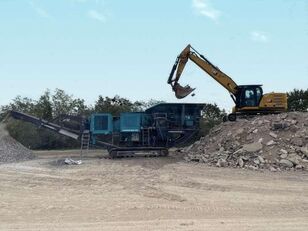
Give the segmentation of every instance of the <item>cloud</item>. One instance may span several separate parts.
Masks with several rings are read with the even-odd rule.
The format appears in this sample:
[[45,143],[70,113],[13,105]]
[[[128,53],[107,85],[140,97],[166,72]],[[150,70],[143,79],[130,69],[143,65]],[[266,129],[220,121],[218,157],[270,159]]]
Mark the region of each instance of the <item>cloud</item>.
[[104,23],[106,22],[106,16],[103,14],[97,11],[92,9],[93,10],[89,10],[87,13],[88,17],[92,18],[93,19],[101,22]]
[[264,32],[260,31],[253,31],[250,33],[251,39],[252,41],[265,43],[269,41],[268,35]]
[[30,1],[29,3],[30,5],[34,10],[37,14],[43,18],[50,18],[50,16],[48,12],[44,9],[35,4],[33,1]]
[[209,0],[192,0],[192,6],[195,11],[199,14],[207,17],[216,22],[221,15],[221,11],[218,10],[212,7]]

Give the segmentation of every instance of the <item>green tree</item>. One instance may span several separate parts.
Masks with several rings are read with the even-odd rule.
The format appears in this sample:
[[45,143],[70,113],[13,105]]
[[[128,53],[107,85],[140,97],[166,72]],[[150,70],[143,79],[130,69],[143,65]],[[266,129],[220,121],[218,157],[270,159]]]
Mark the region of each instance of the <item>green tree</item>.
[[225,110],[221,109],[215,104],[205,104],[205,105],[202,111],[202,117],[200,121],[200,136],[204,136],[207,135],[212,128],[219,124],[223,121],[223,117],[227,115],[226,114]]
[[288,110],[291,111],[308,111],[308,89],[304,90],[294,89],[293,91],[289,92],[288,93]]
[[74,101],[72,96],[65,93],[65,91],[60,89],[56,89],[54,94],[52,96],[52,101],[53,117],[58,117],[64,114],[72,114],[74,111]]
[[72,103],[73,105],[73,113],[79,115],[88,115],[90,114],[92,110],[91,107],[90,107],[85,104],[85,100],[84,99],[76,98],[78,99],[74,99]]
[[46,90],[36,103],[34,111],[35,115],[36,116],[43,119],[48,120],[52,120],[53,118],[52,112],[53,113],[51,98],[50,91],[48,90]]
[[101,112],[110,113],[115,116],[119,116],[121,112],[125,112],[142,111],[142,107],[143,105],[140,101],[132,102],[125,98],[123,98],[117,95],[112,98],[108,97],[104,97],[100,95],[98,99],[95,104],[94,109],[97,112]]
[[13,102],[9,104],[6,108],[10,110],[14,110],[26,113],[33,113],[34,111],[35,106],[36,102],[33,100],[29,98],[25,97],[17,96],[14,100],[13,98]]

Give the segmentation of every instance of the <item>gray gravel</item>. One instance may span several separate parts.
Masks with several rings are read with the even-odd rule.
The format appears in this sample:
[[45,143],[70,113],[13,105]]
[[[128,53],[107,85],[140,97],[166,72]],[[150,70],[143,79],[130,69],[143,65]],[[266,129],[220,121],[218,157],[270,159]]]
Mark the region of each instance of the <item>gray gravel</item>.
[[6,130],[4,124],[0,123],[0,164],[3,163],[8,163],[21,161],[33,159],[34,157],[32,151],[28,149],[11,137]]

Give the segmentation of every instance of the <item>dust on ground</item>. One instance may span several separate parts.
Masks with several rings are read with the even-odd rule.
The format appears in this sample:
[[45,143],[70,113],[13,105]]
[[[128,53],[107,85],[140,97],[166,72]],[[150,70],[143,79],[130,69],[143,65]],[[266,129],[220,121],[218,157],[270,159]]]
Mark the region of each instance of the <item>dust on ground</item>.
[[198,163],[187,163],[180,157],[172,155],[168,157],[150,158],[109,159],[100,151],[90,152],[83,160],[83,164],[77,166],[57,165],[53,164],[67,156],[79,160],[79,151],[51,152],[36,152],[37,159],[19,163],[0,164],[0,196],[0,230],[132,230],[136,231],[151,230],[273,230],[307,230],[308,224],[308,172],[259,172],[241,169],[217,168]]

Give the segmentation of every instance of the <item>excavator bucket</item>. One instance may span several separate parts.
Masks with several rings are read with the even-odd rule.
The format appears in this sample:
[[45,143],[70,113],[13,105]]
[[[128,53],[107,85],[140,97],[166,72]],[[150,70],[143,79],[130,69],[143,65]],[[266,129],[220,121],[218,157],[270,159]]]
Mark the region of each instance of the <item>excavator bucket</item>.
[[175,93],[175,96],[179,99],[185,98],[187,96],[192,93],[195,89],[196,88],[192,88],[188,85],[187,85],[184,87],[183,87],[179,84],[177,82],[177,84],[173,86],[173,89]]

